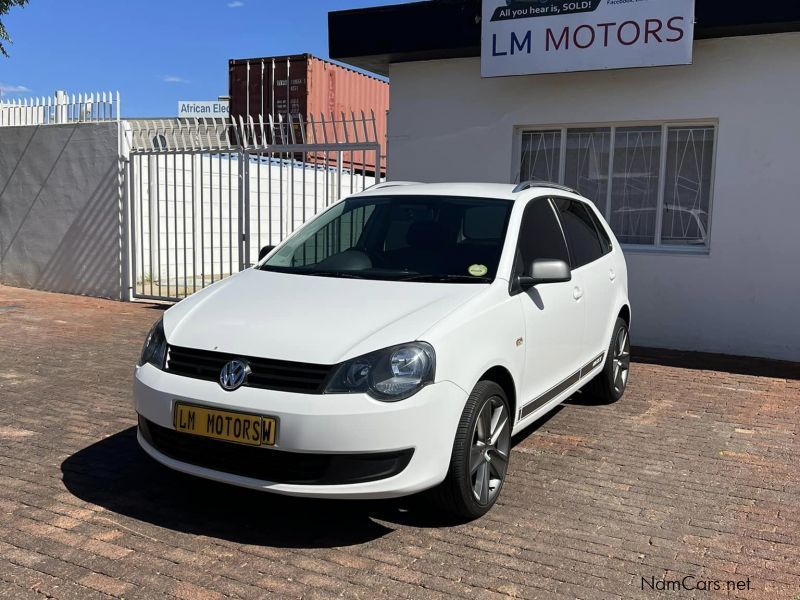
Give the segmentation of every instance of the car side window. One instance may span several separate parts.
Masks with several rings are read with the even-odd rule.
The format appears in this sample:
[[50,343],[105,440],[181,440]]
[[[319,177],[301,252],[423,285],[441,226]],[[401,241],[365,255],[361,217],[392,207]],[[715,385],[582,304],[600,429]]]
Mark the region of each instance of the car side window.
[[539,259],[556,259],[565,261],[569,265],[569,255],[563,233],[549,200],[544,198],[531,200],[525,209],[521,223],[515,265],[515,276],[524,274],[525,269],[529,268],[533,261]]
[[554,203],[558,211],[560,219],[572,258],[572,268],[577,269],[600,258],[606,253],[588,208],[580,201],[561,198],[553,198]]
[[613,245],[609,236],[606,230],[593,210],[589,207],[587,207],[587,211],[591,219],[600,238],[603,254],[606,254],[612,251]]

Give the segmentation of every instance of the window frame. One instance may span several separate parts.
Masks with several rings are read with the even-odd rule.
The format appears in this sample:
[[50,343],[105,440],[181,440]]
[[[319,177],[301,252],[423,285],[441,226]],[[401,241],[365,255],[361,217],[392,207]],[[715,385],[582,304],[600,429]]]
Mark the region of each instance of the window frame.
[[[515,183],[519,183],[523,148],[523,136],[528,133],[560,131],[559,171],[556,183],[563,184],[566,176],[567,132],[574,129],[605,128],[610,129],[610,140],[608,178],[609,183],[606,192],[606,206],[605,214],[601,213],[606,222],[610,224],[612,188],[614,165],[615,144],[617,129],[631,127],[661,127],[661,142],[659,162],[659,186],[656,207],[654,244],[619,244],[625,252],[703,255],[711,254],[714,201],[716,179],[717,157],[719,145],[719,120],[715,118],[701,119],[645,121],[625,121],[519,125],[514,128],[514,137],[512,151],[512,167],[511,180]],[[666,172],[669,138],[669,129],[682,127],[708,127],[714,130],[714,147],[711,159],[711,166],[708,213],[709,225],[706,231],[706,244],[702,247],[687,245],[662,243],[662,233],[666,180]]]

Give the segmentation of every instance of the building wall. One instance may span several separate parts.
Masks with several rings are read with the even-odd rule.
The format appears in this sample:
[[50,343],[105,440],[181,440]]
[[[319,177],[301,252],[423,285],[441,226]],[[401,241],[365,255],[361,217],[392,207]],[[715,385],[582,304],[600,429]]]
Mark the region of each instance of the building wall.
[[118,299],[122,297],[120,247],[120,211],[118,185],[118,125],[113,123],[11,127],[0,128],[0,283],[13,286]]
[[389,177],[397,180],[510,182],[515,175],[514,152],[515,126],[702,119],[719,121],[709,255],[688,255],[628,251],[630,294],[634,312],[633,341],[640,345],[800,360],[800,318],[797,306],[800,296],[800,164],[800,33],[697,41],[693,66],[517,77],[481,79],[479,58],[392,64],[391,73],[391,108],[389,124]]

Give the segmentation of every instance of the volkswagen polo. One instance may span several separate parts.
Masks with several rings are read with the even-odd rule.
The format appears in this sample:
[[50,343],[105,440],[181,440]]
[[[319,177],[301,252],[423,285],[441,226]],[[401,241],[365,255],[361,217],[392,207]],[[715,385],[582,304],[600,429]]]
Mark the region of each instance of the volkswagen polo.
[[256,265],[211,286],[170,308],[149,332],[133,381],[139,443],[151,457],[173,469],[213,480],[283,494],[327,498],[381,498],[408,495],[427,490],[443,508],[470,519],[482,515],[496,502],[508,470],[512,437],[580,389],[605,403],[621,398],[628,382],[630,313],[625,260],[613,233],[593,205],[574,191],[554,184],[528,183],[518,185],[382,183],[331,206],[263,256]]

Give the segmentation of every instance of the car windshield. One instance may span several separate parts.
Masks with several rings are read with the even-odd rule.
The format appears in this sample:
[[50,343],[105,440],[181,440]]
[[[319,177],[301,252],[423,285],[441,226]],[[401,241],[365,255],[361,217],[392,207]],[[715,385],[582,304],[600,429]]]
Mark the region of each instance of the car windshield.
[[329,209],[289,239],[268,259],[257,267],[263,270],[304,275],[418,282],[489,283],[495,278],[513,202],[506,200],[442,196],[370,196],[349,199]]

